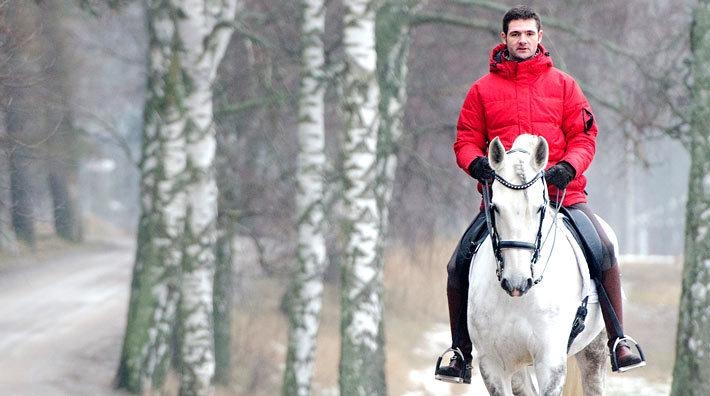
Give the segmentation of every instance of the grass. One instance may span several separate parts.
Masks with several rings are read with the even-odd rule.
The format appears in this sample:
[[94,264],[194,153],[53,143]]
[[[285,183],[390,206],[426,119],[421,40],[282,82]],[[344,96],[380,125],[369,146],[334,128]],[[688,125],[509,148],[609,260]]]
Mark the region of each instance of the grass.
[[[433,241],[430,245],[413,248],[394,246],[387,250],[385,270],[385,303],[386,372],[389,395],[401,395],[413,390],[409,375],[412,370],[433,367],[435,356],[416,352],[427,346],[423,336],[435,325],[448,322],[445,291],[446,265],[456,241]],[[255,271],[242,271],[241,285],[234,303],[232,379],[229,386],[217,388],[217,395],[280,395],[286,351],[287,319],[279,306],[287,285],[286,279],[263,277]],[[681,281],[682,261],[670,263],[623,262],[623,282],[627,296],[625,304],[625,321],[627,333],[642,343],[648,362],[648,367],[620,375],[610,373],[611,377],[639,379],[655,382],[670,382],[675,353],[675,337]],[[330,284],[325,288],[313,383],[312,395],[336,395],[338,391],[338,368],[340,343],[339,292],[336,285]],[[7,267],[28,265],[63,252],[68,252],[105,249],[114,237],[105,233],[106,239],[77,245],[63,241],[42,232],[34,249],[20,245],[17,253],[0,252],[0,270]],[[448,388],[452,395],[467,392],[468,387],[452,385]],[[174,394],[178,380],[171,378],[165,394]],[[244,266],[237,258],[236,266],[242,270]]]
[[[432,372],[436,356],[423,356],[415,351],[423,346],[423,335],[434,326],[448,321],[445,290],[446,265],[456,241],[435,241],[430,245],[413,249],[395,246],[388,249],[385,270],[385,301],[386,372],[389,395],[402,395],[413,389],[408,375],[413,370],[431,366]],[[242,283],[249,288],[242,291],[234,312],[233,373],[231,386],[218,389],[218,395],[280,395],[286,350],[287,318],[279,309],[280,301],[286,287],[286,280],[255,277]],[[680,289],[680,264],[657,264],[628,262],[623,265],[623,280],[627,295],[625,313],[627,333],[641,342],[649,362],[648,367],[623,374],[626,377],[640,377],[650,381],[669,381],[674,357],[675,327]],[[312,394],[317,395],[334,395],[338,394],[339,330],[339,293],[336,285],[327,285],[324,295],[324,303],[318,340]],[[452,394],[466,393],[467,387],[454,385],[449,388]],[[579,388],[565,395],[579,394]]]
[[[413,248],[394,246],[387,250],[385,269],[385,303],[386,372],[389,395],[401,395],[413,389],[409,376],[412,369],[433,368],[435,356],[416,352],[427,346],[422,336],[436,324],[445,324],[448,320],[445,291],[446,265],[456,241],[447,240]],[[279,306],[287,285],[286,279],[264,277],[253,271],[245,271],[243,276],[234,309],[232,378],[229,386],[217,388],[217,395],[280,395],[286,351],[287,319]],[[670,382],[675,355],[675,339],[681,281],[682,261],[671,263],[650,263],[627,261],[622,266],[624,287],[627,295],[625,306],[625,325],[627,333],[642,343],[648,362],[647,367],[624,374],[608,374],[613,378],[642,379],[653,382]],[[340,343],[339,292],[336,285],[330,284],[325,288],[313,383],[313,395],[334,395],[338,393],[338,368]],[[19,244],[17,252],[0,252],[0,270],[7,267],[30,265],[63,252],[68,253],[104,249],[110,245],[107,241],[119,238],[114,233],[103,233],[106,239],[80,244],[68,243],[46,233],[39,233],[35,249]],[[466,392],[467,386],[449,386],[451,395]],[[171,378],[169,390],[176,389],[177,379]],[[237,259],[237,268],[244,267]],[[578,390],[566,394],[580,394]]]
[[[389,249],[386,260],[385,283],[386,368],[389,388],[388,393],[394,395],[405,394],[408,384],[408,375],[412,368],[434,363],[434,356],[424,362],[413,353],[413,348],[421,342],[422,333],[436,323],[448,320],[445,292],[446,264],[454,242],[438,242],[433,245],[413,250],[401,248]],[[242,290],[234,310],[233,337],[233,363],[231,384],[218,390],[218,395],[271,395],[280,394],[285,359],[288,321],[286,315],[279,310],[280,300],[287,287],[285,280],[255,277],[242,283],[248,286],[248,290]],[[340,344],[339,292],[336,285],[326,285],[314,370],[313,395],[324,395],[337,394]]]
[[653,381],[669,381],[671,377],[675,355],[675,343],[681,287],[682,262],[680,260],[670,264],[637,263],[629,262],[622,265],[622,280],[627,297],[625,304],[625,332],[641,343],[649,365],[637,374]]

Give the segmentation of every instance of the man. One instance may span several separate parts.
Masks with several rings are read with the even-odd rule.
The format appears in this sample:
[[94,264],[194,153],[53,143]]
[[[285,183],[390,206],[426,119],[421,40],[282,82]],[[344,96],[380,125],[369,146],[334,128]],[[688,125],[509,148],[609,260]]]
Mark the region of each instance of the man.
[[[490,72],[475,82],[470,89],[460,112],[454,149],[458,165],[477,181],[492,180],[495,172],[489,166],[486,152],[488,143],[497,136],[508,150],[516,137],[526,132],[545,137],[549,146],[549,163],[545,174],[551,199],[561,199],[563,207],[579,209],[590,218],[603,244],[604,258],[601,264],[601,281],[620,323],[623,323],[620,275],[613,246],[594,216],[587,203],[585,191],[586,179],[584,174],[594,157],[597,129],[589,104],[575,80],[567,74],[555,68],[549,55],[540,43],[543,35],[539,16],[528,6],[515,6],[504,15],[501,36],[502,42],[492,50],[490,61]],[[466,325],[466,310],[468,286],[468,267],[472,256],[471,241],[479,237],[485,229],[485,216],[481,212],[466,232],[448,265],[447,293],[453,348],[461,351],[463,356],[454,355],[448,365],[437,369],[436,378],[448,381],[470,383],[471,344]],[[646,363],[623,341],[612,351],[616,340],[611,310],[603,308],[602,312],[609,337],[609,348],[616,356],[617,366],[614,370],[638,367]]]

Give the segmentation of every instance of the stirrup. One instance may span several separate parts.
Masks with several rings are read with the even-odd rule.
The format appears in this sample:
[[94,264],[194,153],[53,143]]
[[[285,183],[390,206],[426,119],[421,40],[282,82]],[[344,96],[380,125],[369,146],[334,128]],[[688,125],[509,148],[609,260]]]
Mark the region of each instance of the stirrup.
[[[624,335],[623,337],[619,337],[616,339],[610,352],[611,356],[612,372],[625,372],[635,368],[646,366],[646,361],[642,350],[639,344],[632,338],[628,336]],[[641,361],[638,363],[623,367],[619,367],[617,357],[616,351],[621,342],[625,342],[623,341],[631,342],[638,352]],[[630,348],[632,347],[626,345]]]
[[[446,382],[457,383],[457,384],[468,383],[465,378],[467,364],[464,358],[463,354],[459,348],[450,348],[445,351],[438,357],[435,369],[435,379]],[[457,376],[451,376],[447,375],[439,374],[439,371],[443,357],[449,352],[453,352],[457,357],[461,359],[462,365],[461,369],[458,371]]]

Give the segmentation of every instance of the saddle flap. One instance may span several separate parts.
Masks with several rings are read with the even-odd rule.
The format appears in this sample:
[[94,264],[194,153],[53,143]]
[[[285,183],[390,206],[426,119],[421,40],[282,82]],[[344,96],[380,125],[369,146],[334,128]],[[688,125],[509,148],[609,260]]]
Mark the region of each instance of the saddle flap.
[[562,207],[560,211],[565,215],[564,223],[581,246],[590,271],[590,276],[594,279],[600,279],[603,260],[603,247],[602,242],[591,220],[585,213],[580,210],[572,208],[566,208]]

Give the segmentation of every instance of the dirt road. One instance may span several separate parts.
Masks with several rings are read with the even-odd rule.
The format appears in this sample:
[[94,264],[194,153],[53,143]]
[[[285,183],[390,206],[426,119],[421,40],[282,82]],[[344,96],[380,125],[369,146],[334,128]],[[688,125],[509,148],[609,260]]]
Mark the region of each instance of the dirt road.
[[117,364],[126,317],[127,301],[134,250],[128,243],[120,244],[91,244],[87,247],[64,249],[58,253],[44,253],[13,259],[4,258],[0,272],[0,395],[124,395],[110,388]]

